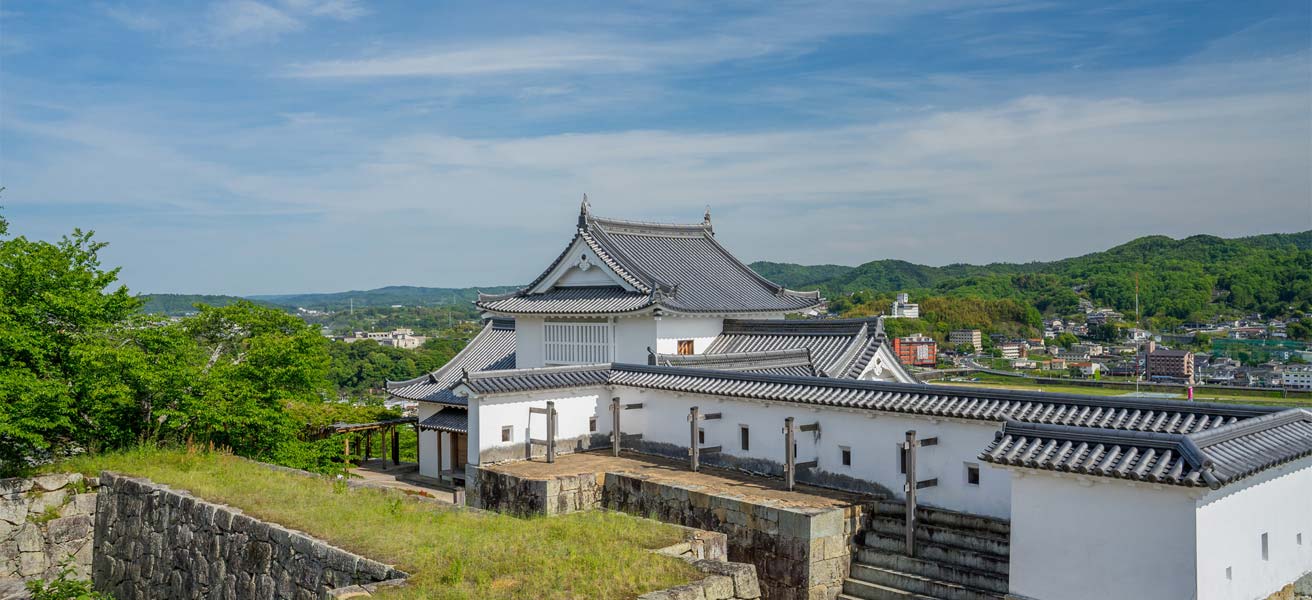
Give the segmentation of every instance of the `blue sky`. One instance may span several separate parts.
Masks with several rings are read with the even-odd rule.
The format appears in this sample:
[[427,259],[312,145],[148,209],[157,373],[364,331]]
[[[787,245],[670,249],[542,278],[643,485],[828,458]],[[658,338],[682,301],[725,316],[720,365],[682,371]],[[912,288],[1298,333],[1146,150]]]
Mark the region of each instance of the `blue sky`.
[[14,234],[50,239],[82,226],[111,243],[104,256],[134,291],[250,294],[358,289],[394,284],[449,286],[510,284],[530,280],[568,241],[583,192],[598,215],[666,221],[696,221],[710,205],[719,238],[746,260],[855,264],[883,257],[930,263],[1043,260],[1087,253],[1145,234],[1232,236],[1312,228],[1312,11],[1308,2],[1121,2],[969,1],[705,3],[409,3],[356,0],[218,0],[210,2],[4,2],[0,2],[0,199]]

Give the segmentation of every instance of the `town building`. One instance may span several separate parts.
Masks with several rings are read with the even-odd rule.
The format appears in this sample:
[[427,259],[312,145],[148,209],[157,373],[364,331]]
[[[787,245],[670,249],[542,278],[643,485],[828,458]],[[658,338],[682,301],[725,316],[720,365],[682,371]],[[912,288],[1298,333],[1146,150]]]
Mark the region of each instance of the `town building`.
[[403,349],[414,349],[423,345],[427,337],[414,335],[414,330],[407,328],[400,328],[385,332],[370,332],[356,331],[351,335],[342,337],[341,341],[348,343],[364,340],[371,340],[383,346],[390,346]]
[[1145,346],[1145,374],[1148,379],[1168,379],[1188,383],[1194,383],[1194,357],[1193,352],[1158,348],[1151,342]]
[[949,332],[949,343],[956,347],[965,344],[971,345],[976,353],[981,352],[983,348],[981,331],[977,329],[964,329],[960,330],[953,330]]
[[[583,205],[573,239],[532,284],[511,294],[480,297],[477,304],[488,319],[482,332],[446,366],[408,381],[387,383],[392,396],[418,401],[420,473],[469,483],[469,494],[481,494],[480,477],[493,464],[608,447],[687,461],[700,457],[707,464],[797,481],[903,501],[912,489],[919,505],[952,512],[955,520],[978,518],[1006,524],[1005,530],[967,539],[982,545],[965,548],[938,543],[935,523],[906,525],[923,550],[884,568],[893,582],[927,582],[979,572],[969,567],[934,573],[923,570],[936,552],[1006,567],[1002,593],[987,594],[955,583],[953,598],[1032,598],[1074,600],[1117,598],[1191,598],[1202,600],[1265,598],[1312,569],[1312,510],[1312,412],[1304,409],[930,385],[918,382],[896,356],[879,320],[784,320],[819,305],[818,293],[786,289],[759,276],[717,243],[708,214],[696,225],[664,225],[597,218]],[[890,587],[884,597],[930,597],[913,589]]]
[[1312,366],[1305,365],[1285,366],[1282,376],[1282,380],[1283,386],[1290,389],[1303,390],[1312,390]]
[[1021,342],[1004,342],[996,346],[1000,352],[1001,358],[1008,359],[1014,359],[1026,357],[1028,353],[1028,346]]
[[1101,344],[1089,342],[1073,343],[1070,349],[1073,353],[1087,355],[1091,357],[1101,356],[1104,352],[1104,348]]
[[894,352],[903,364],[911,366],[934,367],[937,363],[937,343],[933,338],[920,334],[914,334],[910,336],[899,338],[894,338],[893,343]]
[[899,293],[891,306],[890,312],[890,316],[894,318],[919,318],[919,305],[915,303],[910,303],[908,294],[904,293]]

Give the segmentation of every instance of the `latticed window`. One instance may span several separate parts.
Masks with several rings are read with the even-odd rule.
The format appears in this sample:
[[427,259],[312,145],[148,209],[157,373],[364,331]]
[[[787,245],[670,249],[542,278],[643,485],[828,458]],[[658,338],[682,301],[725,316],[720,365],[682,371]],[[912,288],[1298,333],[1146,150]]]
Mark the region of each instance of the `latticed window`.
[[610,325],[606,323],[588,323],[548,322],[544,324],[545,362],[557,364],[580,364],[610,362]]
[[680,355],[690,355],[694,354],[694,340],[679,340],[677,343],[677,353]]

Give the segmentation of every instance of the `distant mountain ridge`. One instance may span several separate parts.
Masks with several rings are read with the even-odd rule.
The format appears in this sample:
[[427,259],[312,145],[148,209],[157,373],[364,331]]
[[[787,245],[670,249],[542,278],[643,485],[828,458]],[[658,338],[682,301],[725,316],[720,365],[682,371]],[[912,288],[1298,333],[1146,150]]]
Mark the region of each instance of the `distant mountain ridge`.
[[1178,240],[1161,235],[1138,238],[1105,251],[1047,262],[999,263],[984,265],[952,264],[939,267],[920,265],[900,260],[876,260],[853,267],[829,264],[811,266],[760,261],[749,265],[766,278],[793,289],[819,289],[831,298],[859,291],[882,293],[908,291],[942,295],[1011,298],[1033,302],[1042,310],[1051,306],[1058,312],[1069,310],[1079,297],[1070,288],[1078,287],[1093,301],[1120,309],[1133,308],[1135,273],[1139,276],[1145,315],[1161,314],[1183,319],[1215,299],[1235,309],[1272,310],[1283,304],[1312,301],[1312,230],[1289,234],[1270,234],[1228,239],[1203,234]]
[[349,308],[386,307],[396,305],[411,306],[435,306],[470,303],[476,299],[479,292],[490,293],[502,293],[518,289],[520,286],[494,286],[479,288],[436,288],[413,286],[388,286],[383,288],[327,293],[316,293],[257,295],[242,297],[226,295],[149,294],[141,296],[146,300],[143,312],[179,316],[194,311],[194,304],[201,303],[216,306],[223,306],[242,300],[248,300],[261,304],[292,310],[299,308],[334,311]]

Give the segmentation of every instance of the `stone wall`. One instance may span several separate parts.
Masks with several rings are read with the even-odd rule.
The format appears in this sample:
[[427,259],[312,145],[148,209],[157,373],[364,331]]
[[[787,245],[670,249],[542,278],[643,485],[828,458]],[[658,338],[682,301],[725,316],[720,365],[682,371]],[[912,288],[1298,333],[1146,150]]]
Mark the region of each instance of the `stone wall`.
[[97,589],[113,594],[118,600],[201,597],[237,600],[282,598],[313,599],[332,595],[335,589],[399,579],[407,575],[389,566],[326,544],[302,533],[252,518],[238,509],[198,499],[185,492],[148,481],[105,472],[100,477],[101,489],[95,517],[95,548],[91,573]]
[[729,560],[755,564],[764,597],[774,600],[831,600],[839,594],[850,567],[851,541],[861,526],[865,509],[858,505],[835,508],[798,508],[781,506],[766,500],[750,502],[740,497],[706,492],[643,479],[630,474],[606,473],[602,498],[606,508],[654,518],[663,521],[726,534],[728,538]]
[[473,507],[521,516],[540,515],[557,515],[602,507],[602,475],[591,473],[559,476],[549,479],[528,479],[471,466],[466,467],[466,483],[468,504]]
[[96,509],[97,481],[85,479],[81,474],[51,474],[29,479],[0,479],[0,579],[22,579],[53,578],[66,564],[77,578],[89,578],[93,549],[93,516]]

